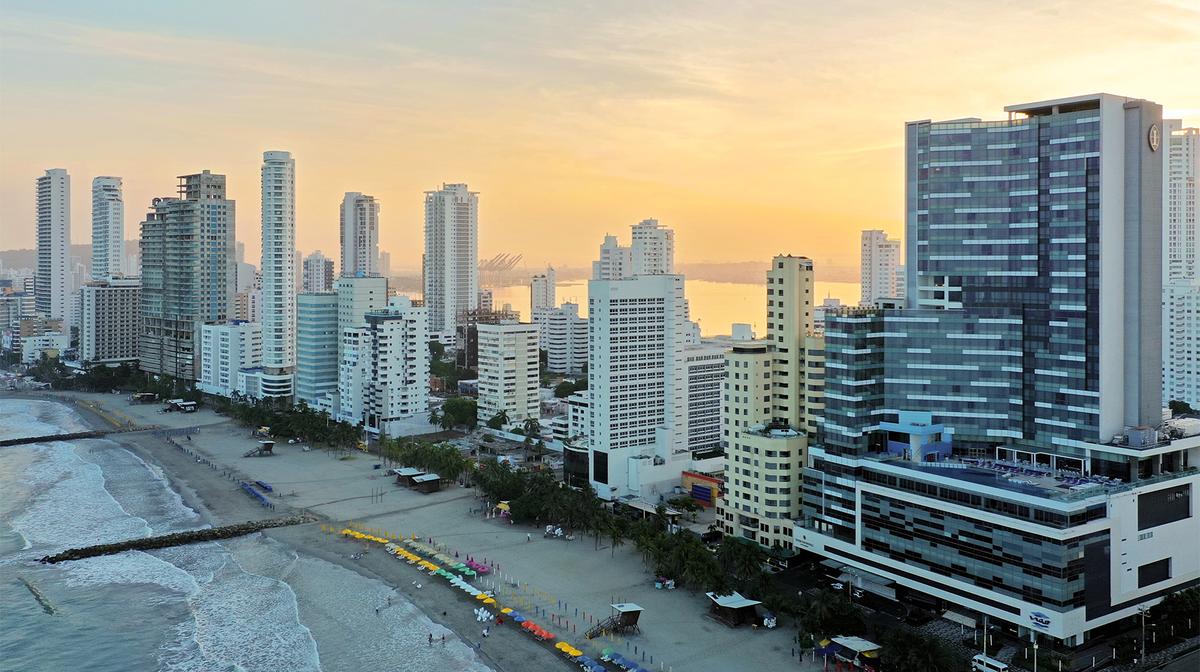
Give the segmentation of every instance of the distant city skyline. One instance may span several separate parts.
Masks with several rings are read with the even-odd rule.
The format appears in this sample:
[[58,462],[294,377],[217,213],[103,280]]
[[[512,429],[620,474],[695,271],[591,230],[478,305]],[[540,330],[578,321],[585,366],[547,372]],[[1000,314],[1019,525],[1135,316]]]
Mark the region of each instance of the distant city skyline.
[[[479,254],[522,253],[531,265],[586,266],[597,239],[652,216],[680,232],[679,262],[764,260],[782,251],[808,254],[821,264],[856,265],[862,229],[902,235],[903,122],[942,112],[986,117],[1008,101],[1054,98],[1068,79],[1072,91],[1116,91],[1163,102],[1164,116],[1200,126],[1200,90],[1182,85],[1200,56],[1200,14],[1186,2],[1173,0],[1149,7],[1110,2],[1059,2],[1032,8],[963,4],[926,17],[882,1],[861,10],[781,4],[752,12],[718,4],[544,9],[531,14],[500,4],[473,8],[358,6],[354,24],[333,23],[325,6],[296,2],[283,24],[269,6],[215,4],[211,12],[180,23],[169,5],[124,9],[78,3],[7,2],[0,44],[3,127],[0,131],[0,221],[9,248],[32,248],[34,211],[29,184],[48,167],[65,167],[81,186],[100,175],[123,176],[128,237],[153,197],[173,195],[175,178],[203,166],[228,176],[230,197],[242,203],[238,233],[250,259],[258,259],[258,171],[262,151],[286,146],[298,160],[297,245],[301,250],[338,250],[338,205],[345,191],[372,193],[389,208],[379,239],[397,269],[419,269],[423,192],[433,184],[463,181],[487,196],[479,215]],[[89,240],[90,193],[79,187],[72,192],[72,241]],[[451,13],[460,21],[454,40],[444,40],[421,27],[445,23]],[[865,49],[848,35],[896,35]],[[486,40],[498,24],[519,40]]]

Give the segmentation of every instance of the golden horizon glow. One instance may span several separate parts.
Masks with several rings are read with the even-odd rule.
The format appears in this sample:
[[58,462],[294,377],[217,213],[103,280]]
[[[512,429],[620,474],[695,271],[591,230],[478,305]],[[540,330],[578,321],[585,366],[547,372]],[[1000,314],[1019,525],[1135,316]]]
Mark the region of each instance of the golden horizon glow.
[[860,229],[879,228],[901,235],[903,123],[913,119],[1002,118],[1004,105],[1101,91],[1151,99],[1191,126],[1200,125],[1200,11],[1189,2],[1053,1],[1018,7],[992,2],[933,3],[926,6],[867,0],[845,3],[765,2],[746,6],[729,3],[459,3],[395,6],[384,3],[206,3],[204,13],[172,4],[122,7],[76,3],[7,2],[0,31],[0,223],[7,249],[34,246],[34,180],[48,167],[66,167],[72,175],[72,242],[90,241],[90,181],[97,174],[124,178],[127,239],[134,239],[151,197],[174,194],[175,176],[207,169],[227,175],[249,261],[259,254],[259,171],[263,150],[286,149],[297,159],[297,246],[338,256],[338,211],[343,191],[361,191],[381,200],[381,248],[392,253],[393,268],[417,268],[422,250],[422,191],[462,181],[480,193],[480,256],[521,252],[529,265],[585,266],[608,231],[626,237],[629,224],[654,216],[677,231],[679,262],[766,260],[778,252],[811,256],[821,266],[856,266]]

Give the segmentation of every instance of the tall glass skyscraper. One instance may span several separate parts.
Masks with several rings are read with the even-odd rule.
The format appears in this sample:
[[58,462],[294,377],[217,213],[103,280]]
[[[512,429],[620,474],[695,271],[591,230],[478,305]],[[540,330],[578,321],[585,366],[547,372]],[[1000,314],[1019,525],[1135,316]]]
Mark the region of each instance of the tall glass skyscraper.
[[1200,461],[1200,437],[1175,441],[1161,419],[1160,367],[1161,215],[1161,106],[1146,101],[1101,94],[1011,106],[1004,121],[911,122],[906,129],[906,299],[903,307],[847,309],[826,316],[826,412],[805,479],[804,517],[796,525],[795,544],[838,562],[864,586],[884,586],[1006,622],[1024,634],[1042,633],[1075,646],[1097,628],[1136,612],[1137,606],[1200,579],[1200,557],[1170,540],[1200,534],[1192,500]]

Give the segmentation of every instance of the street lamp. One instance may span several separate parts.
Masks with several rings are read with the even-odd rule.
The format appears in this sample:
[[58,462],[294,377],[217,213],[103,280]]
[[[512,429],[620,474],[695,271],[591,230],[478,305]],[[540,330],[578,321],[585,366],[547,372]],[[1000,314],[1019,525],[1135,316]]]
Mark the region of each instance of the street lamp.
[[1141,616],[1141,648],[1140,660],[1144,662],[1146,653],[1145,652],[1145,622],[1146,616],[1149,611],[1149,607],[1141,604],[1138,608],[1139,613]]

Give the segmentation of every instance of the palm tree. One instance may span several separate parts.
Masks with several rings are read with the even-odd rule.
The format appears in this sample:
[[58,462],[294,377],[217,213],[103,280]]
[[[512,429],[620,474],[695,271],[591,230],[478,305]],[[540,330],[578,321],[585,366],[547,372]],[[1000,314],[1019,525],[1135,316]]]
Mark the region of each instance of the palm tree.
[[535,440],[539,438],[541,433],[540,423],[537,418],[530,417],[525,419],[523,423],[523,430],[526,437],[531,438]]
[[837,603],[843,599],[841,595],[827,589],[821,589],[813,592],[805,593],[801,599],[801,611],[800,622],[807,631],[820,636],[838,633],[830,633],[829,629],[833,626],[837,616]]
[[897,672],[950,672],[957,668],[953,657],[941,641],[904,628],[898,628],[887,633],[883,639],[883,655],[887,669]]
[[619,546],[624,544],[626,539],[626,526],[624,520],[613,516],[608,522],[607,533],[611,542],[611,546],[610,557],[615,557],[615,549]]
[[510,423],[507,411],[502,410],[490,419],[486,423],[489,428],[496,430],[500,430]]
[[434,425],[438,425],[442,422],[441,416],[436,408],[431,408],[429,412],[428,419],[429,424]]

